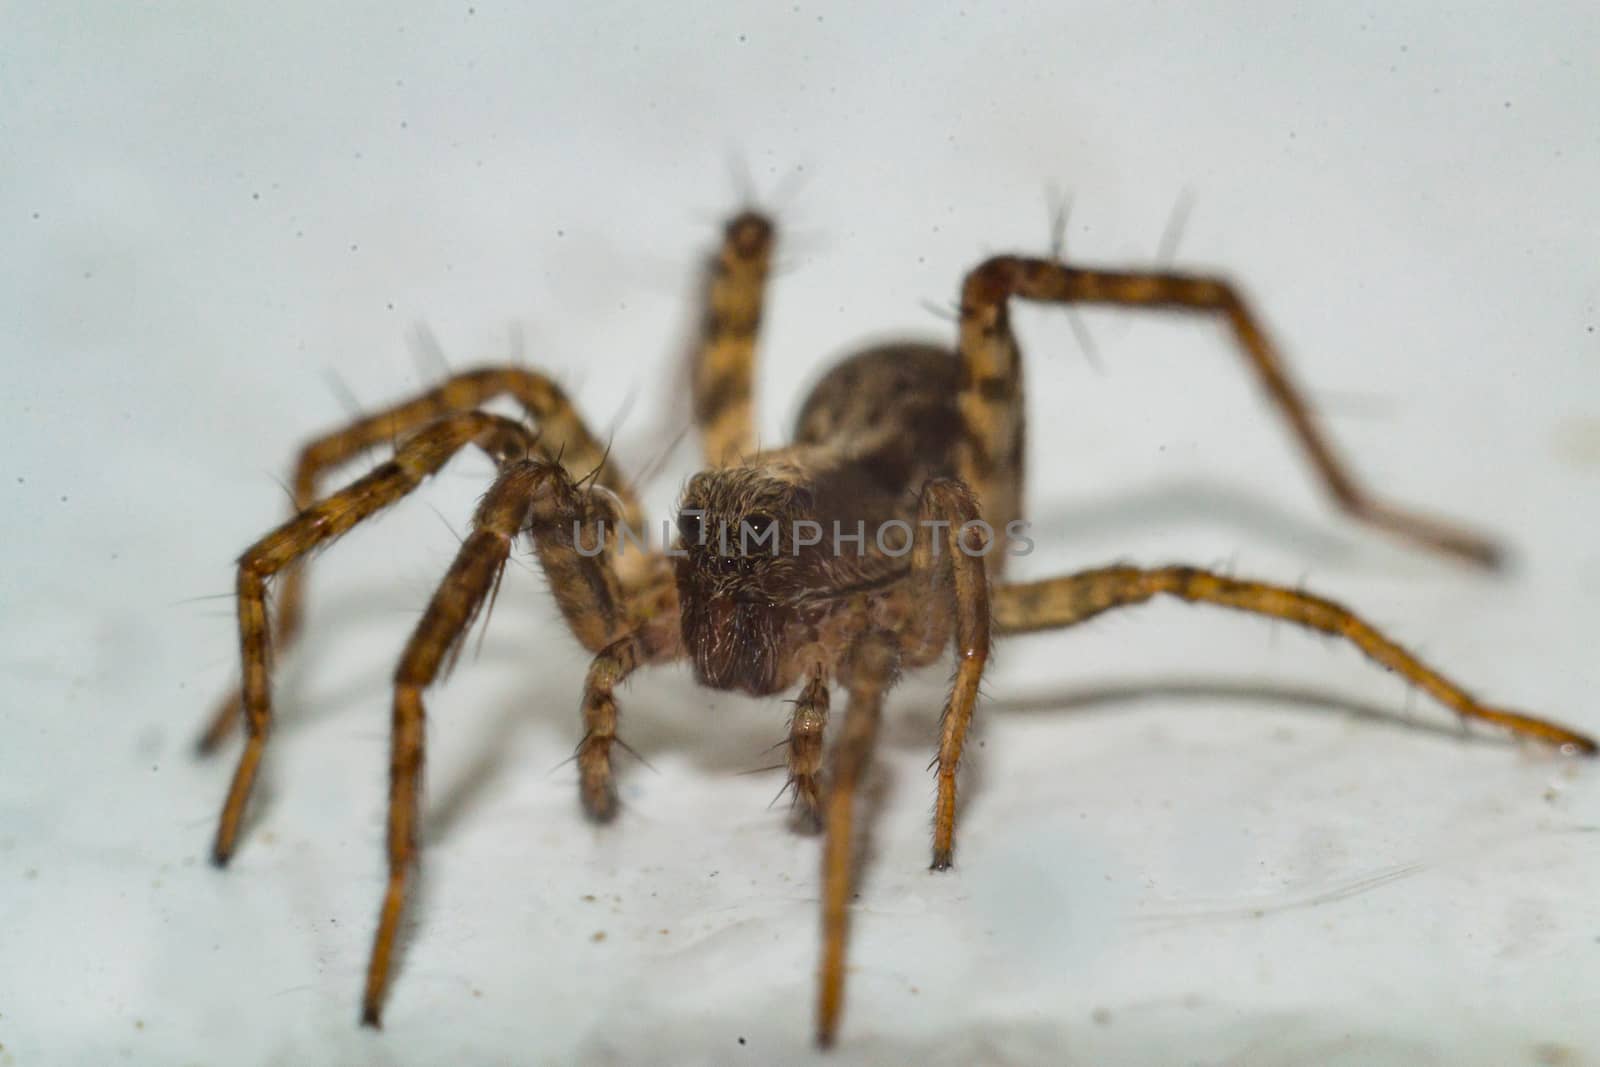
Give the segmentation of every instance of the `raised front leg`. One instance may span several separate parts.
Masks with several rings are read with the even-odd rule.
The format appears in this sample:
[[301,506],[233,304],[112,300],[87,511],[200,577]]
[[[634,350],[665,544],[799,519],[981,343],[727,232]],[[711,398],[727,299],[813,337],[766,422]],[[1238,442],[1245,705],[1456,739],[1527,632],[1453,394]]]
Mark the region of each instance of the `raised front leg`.
[[1016,633],[1071,626],[1111,609],[1143,603],[1161,594],[1192,602],[1209,603],[1265,617],[1280,619],[1345,639],[1383,668],[1396,673],[1466,719],[1498,725],[1516,734],[1591,755],[1597,751],[1596,742],[1584,734],[1545,719],[1487,706],[1345,607],[1324,598],[1280,586],[1231,578],[1193,567],[1173,566],[1149,569],[1127,566],[1110,566],[1050,580],[1000,586],[993,594],[993,618],[998,633]]
[[1217,278],[1170,273],[1131,273],[1082,269],[1048,260],[1002,255],[984,262],[966,277],[961,299],[960,350],[964,368],[959,404],[967,430],[959,456],[958,473],[978,494],[986,517],[1000,527],[1018,517],[1018,478],[1021,467],[1022,420],[1019,349],[1008,320],[1007,303],[1012,296],[1061,304],[1095,303],[1218,313],[1227,320],[1247,361],[1286,420],[1336,504],[1353,517],[1397,536],[1483,566],[1494,567],[1502,561],[1498,547],[1479,534],[1381,502],[1368,495],[1334,453],[1251,308],[1231,285]]
[[730,466],[756,450],[753,390],[756,345],[773,243],[773,224],[763,216],[746,211],[727,223],[721,248],[709,266],[704,318],[694,357],[693,374],[694,414],[708,461],[715,466]]

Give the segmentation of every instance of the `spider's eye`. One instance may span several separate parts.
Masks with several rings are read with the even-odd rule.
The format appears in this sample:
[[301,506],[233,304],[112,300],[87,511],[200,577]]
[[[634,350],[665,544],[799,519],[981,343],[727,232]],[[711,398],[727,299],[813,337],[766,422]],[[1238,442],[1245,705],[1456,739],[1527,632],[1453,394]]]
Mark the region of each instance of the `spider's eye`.
[[678,515],[677,524],[679,533],[685,545],[703,544],[705,540],[705,524],[703,511],[696,509],[686,509]]
[[739,546],[741,554],[748,555],[769,552],[773,554],[778,553],[778,522],[773,516],[763,513],[753,513],[742,520],[739,531]]

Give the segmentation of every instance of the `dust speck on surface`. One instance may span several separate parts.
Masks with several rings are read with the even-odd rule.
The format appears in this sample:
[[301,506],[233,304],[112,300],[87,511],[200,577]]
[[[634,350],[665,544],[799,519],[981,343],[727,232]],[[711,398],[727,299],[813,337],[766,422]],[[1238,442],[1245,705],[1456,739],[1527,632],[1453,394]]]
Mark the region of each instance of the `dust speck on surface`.
[[1548,1041],[1535,1044],[1533,1051],[1535,1062],[1546,1065],[1563,1065],[1574,1064],[1578,1062],[1576,1051],[1569,1046],[1557,1042]]
[[605,931],[595,931],[591,936],[590,941],[596,943],[602,942],[606,939],[606,935]]
[[1585,470],[1600,469],[1600,415],[1568,417],[1557,423],[1552,432],[1552,450],[1557,459],[1572,467]]

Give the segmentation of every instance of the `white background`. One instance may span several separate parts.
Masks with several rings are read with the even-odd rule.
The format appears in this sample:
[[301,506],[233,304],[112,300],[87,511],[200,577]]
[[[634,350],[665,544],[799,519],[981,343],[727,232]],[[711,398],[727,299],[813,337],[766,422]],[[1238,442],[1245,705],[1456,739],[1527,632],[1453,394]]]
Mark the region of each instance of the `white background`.
[[[407,334],[426,324],[452,367],[518,358],[557,374],[632,471],[658,460],[688,419],[675,381],[697,260],[749,185],[774,200],[787,239],[761,351],[763,427],[779,437],[819,368],[853,342],[894,332],[941,338],[963,269],[992,250],[1046,251],[1052,187],[1075,195],[1067,252],[1090,263],[1148,264],[1179,198],[1194,195],[1176,262],[1227,271],[1252,293],[1354,469],[1383,494],[1496,531],[1517,552],[1511,572],[1491,577],[1399,546],[1336,515],[1215,324],[1147,314],[1087,314],[1102,370],[1086,361],[1061,313],[1018,311],[1028,349],[1036,551],[1015,573],[1037,577],[1115,559],[1208,564],[1321,590],[1359,609],[1485,696],[1600,730],[1593,632],[1600,601],[1600,127],[1594,110],[1600,21],[1592,5],[885,5],[521,7],[468,0],[351,15],[310,4],[13,6],[0,43],[0,502],[0,1063],[790,1062],[810,1058],[819,845],[786,832],[769,746],[784,736],[785,706],[697,690],[681,669],[641,674],[623,694],[624,735],[655,769],[622,759],[624,814],[608,829],[581,820],[571,766],[584,657],[560,624],[533,565],[512,570],[481,652],[431,697],[424,892],[380,1034],[356,1028],[357,1001],[381,888],[389,670],[489,475],[466,457],[405,504],[316,559],[307,643],[281,665],[277,731],[246,839],[226,874],[204,860],[231,763],[191,758],[193,732],[236,668],[229,561],[284,514],[283,478],[297,443],[363,409],[403,396],[440,372]],[[1600,792],[1593,766],[1475,732],[1336,643],[1205,608],[1158,605],[999,647],[965,775],[957,870],[928,874],[929,758],[943,672],[904,684],[886,726],[838,1062],[1581,1063],[1600,1053]],[[672,453],[647,499],[659,516],[695,462],[688,444]]]

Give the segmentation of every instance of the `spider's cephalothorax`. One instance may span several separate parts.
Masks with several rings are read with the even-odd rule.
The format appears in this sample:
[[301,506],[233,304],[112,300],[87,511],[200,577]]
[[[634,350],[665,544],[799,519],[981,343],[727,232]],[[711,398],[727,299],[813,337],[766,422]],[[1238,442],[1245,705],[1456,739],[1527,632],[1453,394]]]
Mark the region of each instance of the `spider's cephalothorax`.
[[[1235,289],[1219,279],[1174,273],[1093,270],[1026,256],[994,256],[967,273],[955,349],[906,343],[863,350],[826,373],[801,409],[792,445],[760,452],[754,446],[751,394],[755,344],[773,241],[771,222],[749,211],[732,220],[707,275],[705,330],[695,354],[693,409],[711,467],[685,487],[675,551],[649,551],[606,534],[610,523],[643,528],[635,494],[554,381],[527,368],[478,369],[307,444],[294,473],[295,516],[244,552],[236,575],[243,684],[221,704],[201,743],[210,751],[242,720],[249,734],[219,822],[213,855],[220,865],[232,855],[272,720],[268,663],[299,631],[303,557],[408,493],[468,444],[482,448],[499,468],[456,558],[417,625],[395,671],[388,832],[389,877],[367,975],[361,1018],[378,1025],[415,860],[425,713],[422,693],[448,668],[469,627],[492,599],[515,540],[528,537],[574,637],[593,654],[581,699],[584,734],[577,753],[582,807],[598,821],[618,811],[611,756],[618,739],[617,686],[640,666],[689,659],[701,684],[766,696],[798,687],[789,724],[788,770],[801,825],[825,829],[821,885],[823,944],[815,1035],[830,1044],[842,1011],[856,792],[873,750],[884,695],[902,670],[955,654],[956,670],[939,728],[932,859],[937,870],[953,862],[957,773],[992,635],[1059,628],[1164,595],[1278,619],[1343,638],[1463,717],[1588,754],[1597,747],[1587,736],[1544,719],[1485,705],[1344,607],[1306,592],[1180,566],[1111,565],[1032,583],[1003,584],[1004,534],[1020,516],[1024,431],[1021,355],[1006,312],[1009,299],[1190,309],[1223,317],[1339,507],[1374,527],[1485,566],[1499,557],[1484,538],[1371,499],[1334,456],[1253,313]],[[399,441],[392,459],[329,496],[318,488],[324,473],[370,449]],[[823,741],[833,685],[843,689],[848,703],[824,782]],[[513,397],[538,428],[480,410],[495,396]],[[269,624],[266,585],[276,577],[278,614]]]

